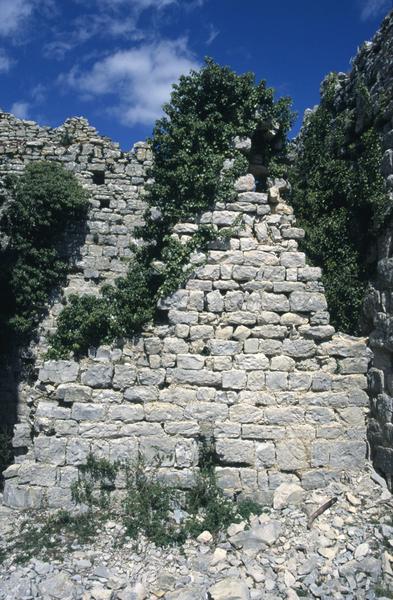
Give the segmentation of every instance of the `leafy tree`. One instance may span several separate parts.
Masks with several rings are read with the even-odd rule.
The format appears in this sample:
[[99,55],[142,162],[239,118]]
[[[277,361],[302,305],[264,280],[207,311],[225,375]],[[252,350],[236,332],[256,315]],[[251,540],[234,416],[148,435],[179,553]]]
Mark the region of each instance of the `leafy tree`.
[[16,335],[18,342],[28,342],[46,311],[51,292],[64,283],[69,268],[68,259],[61,250],[67,228],[81,221],[86,214],[87,208],[86,194],[73,175],[55,162],[36,162],[28,165],[21,176],[7,177],[4,183],[3,209],[0,221],[0,233],[3,244],[0,253],[1,266],[0,281],[2,292],[0,300],[0,325],[2,332],[2,340],[9,343],[9,335]]
[[339,84],[336,74],[331,74],[326,80],[320,105],[306,117],[303,129],[297,141],[296,156],[290,175],[293,186],[292,202],[300,225],[304,227],[306,234],[303,246],[310,260],[323,268],[323,279],[332,320],[336,328],[351,334],[360,334],[359,319],[366,286],[374,267],[370,250],[375,242],[376,236],[388,213],[389,203],[381,171],[382,151],[380,136],[376,124],[379,118],[365,120],[364,129],[359,133],[356,128],[360,113],[370,115],[370,98],[368,90],[359,76],[354,89],[353,102],[339,102],[336,89]]
[[[52,340],[53,356],[63,356],[71,349],[78,353],[84,353],[89,346],[121,336],[129,336],[139,331],[143,325],[154,317],[158,299],[175,290],[187,276],[186,266],[191,252],[196,249],[205,249],[209,241],[218,235],[210,227],[201,227],[186,245],[170,237],[173,225],[182,220],[195,220],[201,212],[210,208],[214,203],[232,197],[234,180],[247,171],[247,160],[234,146],[235,136],[252,136],[266,166],[272,165],[277,156],[284,157],[286,148],[286,136],[293,117],[289,99],[283,98],[275,102],[273,90],[267,87],[264,81],[257,84],[251,72],[241,76],[207,58],[205,65],[199,70],[182,77],[173,88],[170,103],[163,106],[164,116],[157,121],[150,143],[153,151],[154,163],[150,174],[152,181],[147,199],[149,207],[145,216],[145,225],[136,232],[143,241],[143,247],[135,250],[134,259],[126,276],[117,280],[115,286],[104,288],[101,298],[79,299],[73,297],[58,319],[58,331]],[[89,305],[91,327],[86,327],[84,318],[77,318],[76,313],[86,310]],[[260,133],[274,127],[277,133],[273,141],[268,141]],[[231,160],[229,168],[222,170],[225,159]]]

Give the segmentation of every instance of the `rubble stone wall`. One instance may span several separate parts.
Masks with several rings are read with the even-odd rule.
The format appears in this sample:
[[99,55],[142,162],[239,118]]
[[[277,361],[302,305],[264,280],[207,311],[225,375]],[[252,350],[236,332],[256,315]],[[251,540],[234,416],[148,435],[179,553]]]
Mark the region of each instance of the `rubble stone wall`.
[[232,226],[230,239],[218,238],[208,251],[192,256],[193,272],[184,287],[162,302],[161,308],[167,318],[122,347],[102,347],[82,361],[45,361],[42,354],[38,355],[39,378],[27,395],[32,431],[27,423],[18,429],[13,443],[29,449],[5,473],[4,503],[14,507],[66,507],[71,503],[70,486],[77,476],[77,468],[90,453],[112,460],[134,458],[140,452],[148,463],[160,456],[159,476],[180,488],[191,485],[198,467],[198,443],[202,436],[214,437],[220,486],[229,494],[244,494],[268,503],[276,487],[284,481],[297,481],[307,489],[324,487],[328,481],[364,469],[367,448],[365,420],[368,404],[366,372],[371,357],[364,340],[336,334],[330,322],[319,269],[307,265],[305,255],[298,251],[298,241],[305,233],[295,226],[292,208],[281,198],[287,184],[281,180],[266,193],[256,192],[254,176],[248,175],[236,181],[237,199],[218,204],[195,223],[178,223],[173,233],[185,241],[200,223],[213,225],[218,231]]
[[[382,231],[375,249],[370,249],[370,255],[377,255],[377,268],[366,295],[364,306],[365,331],[369,336],[369,345],[374,354],[373,368],[369,372],[371,400],[371,411],[368,432],[374,465],[387,479],[391,488],[393,484],[393,294],[393,223],[391,218]],[[352,64],[352,69],[350,75],[340,74],[339,85],[336,94],[337,107],[354,99],[359,109],[357,131],[361,133],[365,125],[370,122],[370,118],[376,119],[376,125],[381,135],[384,153],[381,168],[386,181],[386,189],[393,205],[393,12],[392,10],[371,42],[366,42],[359,51]],[[359,74],[369,95],[367,106],[361,99],[357,90],[356,81]]]
[[[7,174],[22,173],[27,163],[39,160],[53,160],[63,164],[66,169],[72,171],[88,193],[90,204],[87,222],[83,231],[74,232],[65,243],[71,247],[72,273],[69,277],[67,286],[53,301],[47,318],[41,328],[40,348],[42,353],[47,335],[54,330],[56,317],[62,308],[61,297],[71,294],[97,293],[101,285],[125,273],[135,226],[142,224],[144,211],[146,207],[143,196],[147,168],[151,165],[151,152],[145,142],[138,142],[130,152],[122,152],[118,144],[101,135],[82,118],[71,118],[58,128],[41,127],[32,121],[21,120],[0,110],[0,181]],[[0,419],[2,423],[14,423],[17,415],[22,422],[29,418],[30,410],[28,405],[29,389],[19,382],[19,365],[16,359],[14,366],[0,369]],[[26,426],[22,424],[19,428],[25,430]]]

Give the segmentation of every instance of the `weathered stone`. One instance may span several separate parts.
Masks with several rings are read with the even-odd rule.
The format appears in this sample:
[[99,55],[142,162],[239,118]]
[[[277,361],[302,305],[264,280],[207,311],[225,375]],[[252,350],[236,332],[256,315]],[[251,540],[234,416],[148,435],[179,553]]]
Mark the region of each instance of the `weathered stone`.
[[112,365],[101,365],[97,364],[90,367],[83,373],[81,378],[82,384],[94,388],[107,388],[111,386],[113,371]]
[[302,504],[304,499],[304,491],[302,487],[294,483],[283,483],[274,491],[273,500],[273,507],[277,510],[281,510],[289,506]]
[[236,579],[226,578],[209,588],[209,595],[212,600],[250,600],[250,596],[249,591],[247,585],[243,582]]
[[79,364],[75,362],[63,360],[51,360],[44,363],[44,366],[40,369],[38,377],[43,382],[49,382],[58,384],[72,382],[76,381],[79,371]]

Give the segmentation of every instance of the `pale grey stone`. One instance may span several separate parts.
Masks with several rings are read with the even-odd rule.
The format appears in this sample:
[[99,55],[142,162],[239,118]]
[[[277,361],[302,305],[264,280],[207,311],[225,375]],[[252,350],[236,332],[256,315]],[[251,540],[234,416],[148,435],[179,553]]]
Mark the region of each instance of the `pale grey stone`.
[[324,294],[320,293],[311,293],[300,291],[293,291],[290,296],[290,306],[292,311],[299,312],[313,312],[327,309],[327,304],[326,299]]
[[98,404],[80,403],[77,402],[73,404],[71,412],[71,418],[80,421],[86,420],[89,421],[99,421],[105,419],[106,410],[104,406]]
[[177,364],[178,368],[187,369],[193,369],[198,370],[203,368],[205,363],[205,357],[200,355],[190,354],[186,354],[182,355],[177,355]]
[[239,177],[236,181],[234,185],[236,191],[239,192],[254,192],[256,184],[253,175],[249,174],[247,174],[247,175]]
[[254,442],[250,441],[233,439],[227,439],[219,438],[216,442],[216,451],[221,461],[225,463],[234,464],[249,464],[251,465],[255,463],[255,449]]
[[216,340],[210,340],[209,343],[210,350],[212,355],[229,356],[237,354],[240,351],[241,345],[238,341]]
[[288,312],[290,308],[289,301],[285,295],[281,294],[277,294],[262,292],[261,295],[261,306],[262,310],[266,311],[279,312]]
[[232,370],[230,371],[226,371],[222,372],[222,387],[225,389],[232,389],[239,390],[244,388],[246,384],[247,376],[245,370]]
[[79,371],[79,365],[77,362],[62,360],[54,361],[56,360],[51,360],[45,362],[43,367],[39,370],[39,374],[38,376],[39,380],[45,383],[49,382],[58,384],[72,382],[76,381]]
[[66,440],[51,436],[40,435],[35,439],[34,446],[34,451],[35,459],[40,462],[50,463],[56,465],[63,465],[65,461]]
[[145,415],[144,406],[137,404],[133,405],[128,404],[124,405],[120,405],[112,406],[108,409],[108,414],[107,416],[109,421],[120,421],[124,422],[131,423],[143,420]]
[[222,376],[220,372],[213,371],[209,371],[205,369],[195,370],[175,368],[170,370],[170,376],[168,373],[167,377],[170,378],[170,382],[174,382],[182,384],[186,384],[204,386],[217,386],[221,384]]
[[280,257],[280,261],[281,265],[288,268],[303,267],[305,266],[305,254],[300,252],[282,252]]
[[235,356],[235,364],[237,368],[251,371],[256,370],[261,370],[269,368],[269,361],[265,355],[260,353],[256,353],[254,354],[239,354]]
[[91,399],[92,391],[88,386],[70,383],[66,383],[58,386],[56,392],[57,397],[61,400],[66,403],[81,402],[87,402]]
[[116,365],[113,380],[113,387],[116,389],[123,389],[130,386],[135,383],[136,377],[136,370],[134,366],[129,364],[125,364],[121,365]]
[[133,402],[142,402],[140,403],[150,402],[158,399],[159,391],[157,387],[153,386],[137,386],[130,388],[126,389],[124,395],[124,399]]
[[12,480],[7,480],[5,483],[3,498],[4,505],[14,508],[25,509],[37,509],[42,507],[44,497],[42,488],[36,487],[19,486]]
[[161,402],[154,402],[146,405],[145,408],[146,420],[154,422],[180,421],[183,417],[184,412],[182,408],[173,404],[169,403]]
[[261,443],[256,443],[255,450],[256,448],[256,465],[257,469],[262,468],[270,467],[275,465],[276,461],[276,454],[275,447],[274,443],[270,442],[265,442]]
[[209,588],[209,595],[212,600],[250,600],[250,594],[246,583],[238,579],[230,578],[225,578],[220,581],[214,585]]
[[94,388],[107,388],[111,386],[113,371],[113,365],[102,365],[98,364],[90,367],[82,374],[81,380],[84,385]]
[[206,296],[207,309],[211,312],[215,312],[219,313],[223,311],[224,306],[224,302],[223,297],[219,291],[215,290],[216,291],[209,292]]

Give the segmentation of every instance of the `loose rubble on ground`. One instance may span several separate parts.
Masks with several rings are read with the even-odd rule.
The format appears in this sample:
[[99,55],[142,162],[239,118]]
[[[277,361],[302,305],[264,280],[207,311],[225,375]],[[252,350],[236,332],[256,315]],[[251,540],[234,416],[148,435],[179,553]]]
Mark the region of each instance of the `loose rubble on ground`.
[[[116,548],[120,526],[113,522],[107,522],[94,542],[86,547],[74,544],[70,552],[47,562],[36,557],[25,564],[16,564],[12,554],[6,557],[0,569],[0,599],[117,600],[206,600],[266,600],[308,598],[355,600],[393,597],[393,499],[383,480],[371,469],[359,477],[332,483],[324,490],[304,492],[297,484],[283,483],[274,493],[274,507],[265,509],[260,515],[251,518],[250,524],[244,522],[232,524],[217,540],[208,531],[180,547],[159,548],[143,539],[128,542]],[[15,537],[18,526],[26,518],[26,514],[3,507],[0,516],[3,544]],[[314,520],[309,529],[310,516],[333,497],[338,499],[333,505]]]

